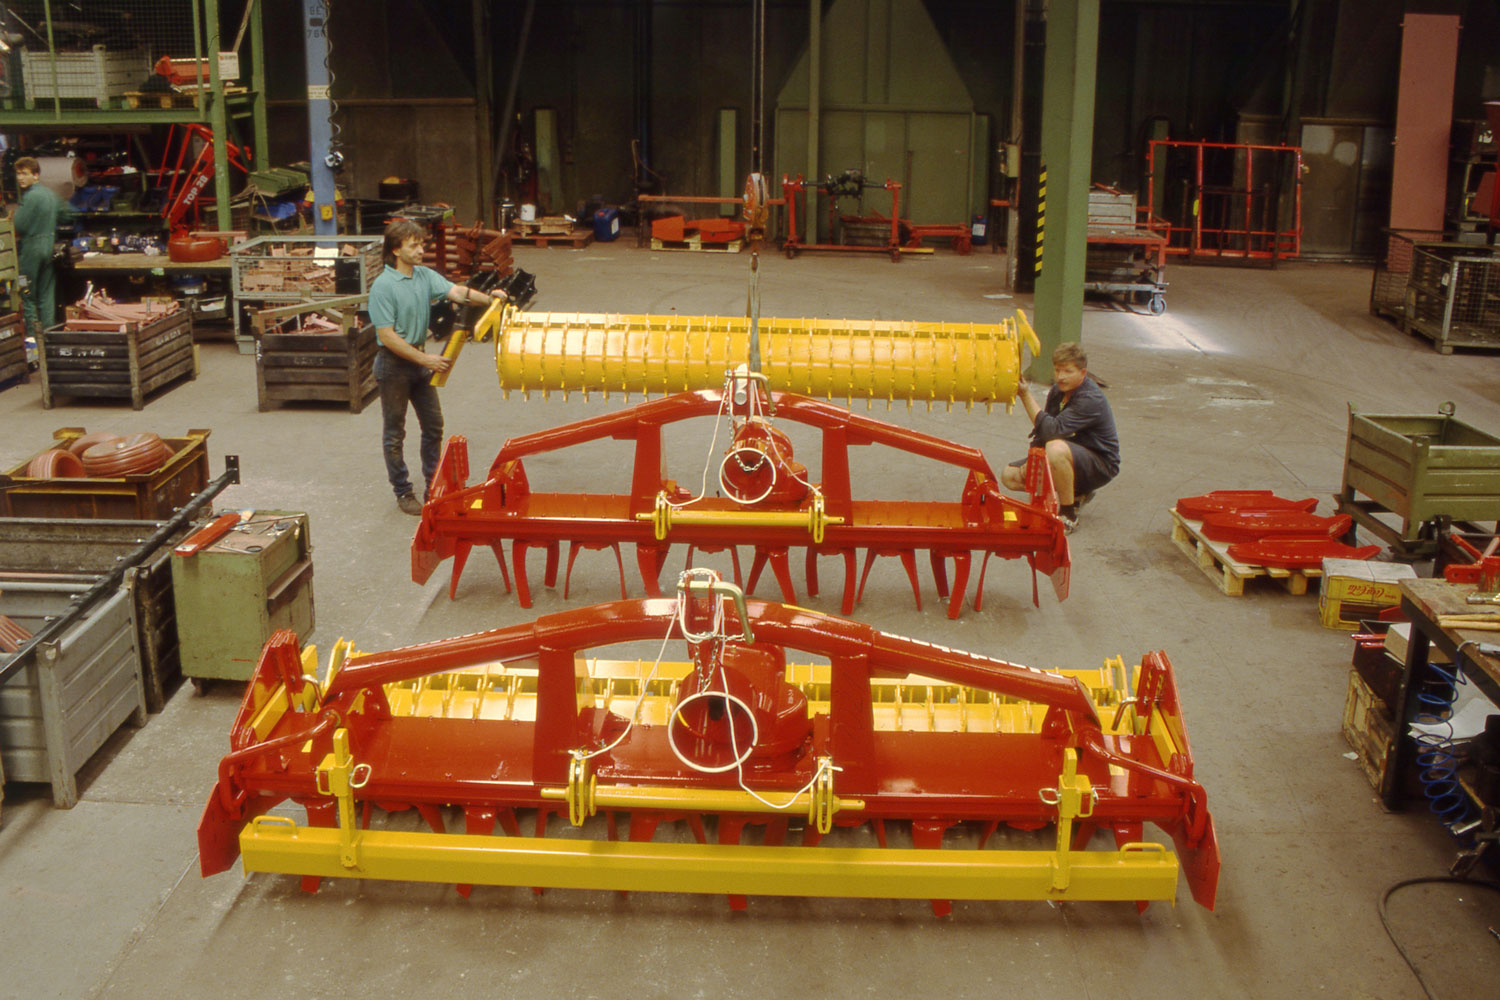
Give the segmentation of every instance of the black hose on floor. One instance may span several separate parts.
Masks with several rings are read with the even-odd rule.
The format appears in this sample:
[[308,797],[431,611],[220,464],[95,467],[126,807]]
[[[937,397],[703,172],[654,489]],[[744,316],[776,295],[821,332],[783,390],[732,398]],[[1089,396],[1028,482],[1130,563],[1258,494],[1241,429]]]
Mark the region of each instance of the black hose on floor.
[[[1391,896],[1402,888],[1425,884],[1458,884],[1500,892],[1500,883],[1454,876],[1433,876],[1412,878],[1400,881],[1388,888],[1381,898],[1377,908],[1383,927],[1400,955],[1410,968],[1429,1000],[1437,1000],[1421,970],[1408,953],[1398,939],[1388,919],[1387,904]],[[1491,933],[1496,933],[1492,927]]]

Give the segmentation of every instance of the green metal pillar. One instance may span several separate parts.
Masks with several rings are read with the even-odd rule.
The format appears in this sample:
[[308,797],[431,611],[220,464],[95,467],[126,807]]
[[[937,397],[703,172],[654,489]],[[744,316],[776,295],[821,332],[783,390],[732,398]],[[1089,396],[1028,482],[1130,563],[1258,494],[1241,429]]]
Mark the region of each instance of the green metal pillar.
[[1035,290],[1035,326],[1044,350],[1032,370],[1034,377],[1050,378],[1050,353],[1060,342],[1080,340],[1081,334],[1096,69],[1099,0],[1072,0],[1048,5],[1042,120],[1043,190],[1045,235],[1042,263]]
[[254,9],[250,16],[249,31],[251,58],[251,74],[253,149],[253,169],[261,171],[270,168],[263,28],[263,6],[260,0],[251,0]]
[[227,151],[228,115],[223,82],[219,72],[218,54],[223,47],[220,31],[218,4],[215,0],[209,0],[204,5],[204,20],[209,77],[210,125],[213,135],[214,179],[216,228],[221,231],[231,230],[230,181]]
[[[821,0],[809,0],[809,79],[808,83],[807,158],[806,178],[810,185],[816,185],[820,177],[819,169],[821,116]],[[818,243],[816,200],[815,194],[808,193],[802,225],[803,229],[802,238],[805,243]]]

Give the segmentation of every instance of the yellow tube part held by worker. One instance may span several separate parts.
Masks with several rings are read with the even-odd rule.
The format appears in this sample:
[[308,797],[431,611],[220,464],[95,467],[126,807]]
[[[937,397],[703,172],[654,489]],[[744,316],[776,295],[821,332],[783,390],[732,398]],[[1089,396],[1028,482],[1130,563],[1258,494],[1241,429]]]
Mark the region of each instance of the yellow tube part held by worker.
[[[1019,310],[1014,318],[995,324],[775,318],[758,319],[762,368],[771,389],[827,398],[878,400],[991,406],[1011,404],[1017,393],[1025,346],[1035,355],[1041,348],[1035,333]],[[503,391],[541,391],[664,394],[722,387],[725,373],[749,357],[750,320],[743,317],[562,313],[523,313],[509,309],[501,320],[496,346],[497,371]]]
[[[435,373],[429,378],[430,385],[437,387],[444,387],[465,343],[471,335],[469,330],[460,326],[453,329],[441,355],[451,363],[448,371]],[[482,342],[501,322],[506,303],[505,299],[494,299],[474,326],[473,339]]]

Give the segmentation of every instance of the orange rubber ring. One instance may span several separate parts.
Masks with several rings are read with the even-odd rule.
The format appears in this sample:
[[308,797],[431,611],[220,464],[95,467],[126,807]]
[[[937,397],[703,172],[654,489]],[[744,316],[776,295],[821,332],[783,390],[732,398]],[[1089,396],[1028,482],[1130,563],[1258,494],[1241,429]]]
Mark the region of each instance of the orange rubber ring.
[[66,478],[82,478],[87,474],[84,465],[75,455],[64,449],[50,449],[40,453],[31,460],[27,468],[27,476],[39,479]]

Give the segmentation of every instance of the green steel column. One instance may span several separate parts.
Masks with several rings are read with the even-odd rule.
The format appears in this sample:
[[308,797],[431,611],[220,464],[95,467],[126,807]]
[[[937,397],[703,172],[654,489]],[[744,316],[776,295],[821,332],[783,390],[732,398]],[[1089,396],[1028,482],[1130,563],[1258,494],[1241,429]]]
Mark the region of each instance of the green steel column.
[[488,4],[478,0],[471,0],[471,13],[475,62],[475,152],[477,219],[492,218],[490,190],[488,180],[490,173],[490,152],[493,144],[492,127],[494,111],[494,67],[491,55],[492,31]]
[[[820,106],[821,100],[821,0],[809,0],[809,65],[807,143],[808,155],[806,177],[809,185],[816,185],[820,176],[819,169]],[[806,209],[802,221],[802,240],[807,243],[818,242],[816,199],[815,193],[809,192],[806,201]]]
[[253,170],[265,170],[269,168],[269,139],[267,117],[263,22],[263,6],[260,0],[250,0],[254,6],[249,28],[251,55],[251,90],[253,141]]
[[1048,8],[1042,131],[1043,170],[1045,178],[1046,230],[1043,263],[1035,288],[1035,326],[1044,350],[1032,374],[1050,376],[1049,354],[1060,342],[1080,340],[1095,92],[1099,0],[1070,0],[1051,3]]
[[216,229],[226,231],[231,229],[230,189],[229,168],[226,141],[228,129],[224,86],[219,70],[218,54],[222,47],[217,0],[204,0],[206,51],[210,77],[209,81],[210,121],[213,139]]

